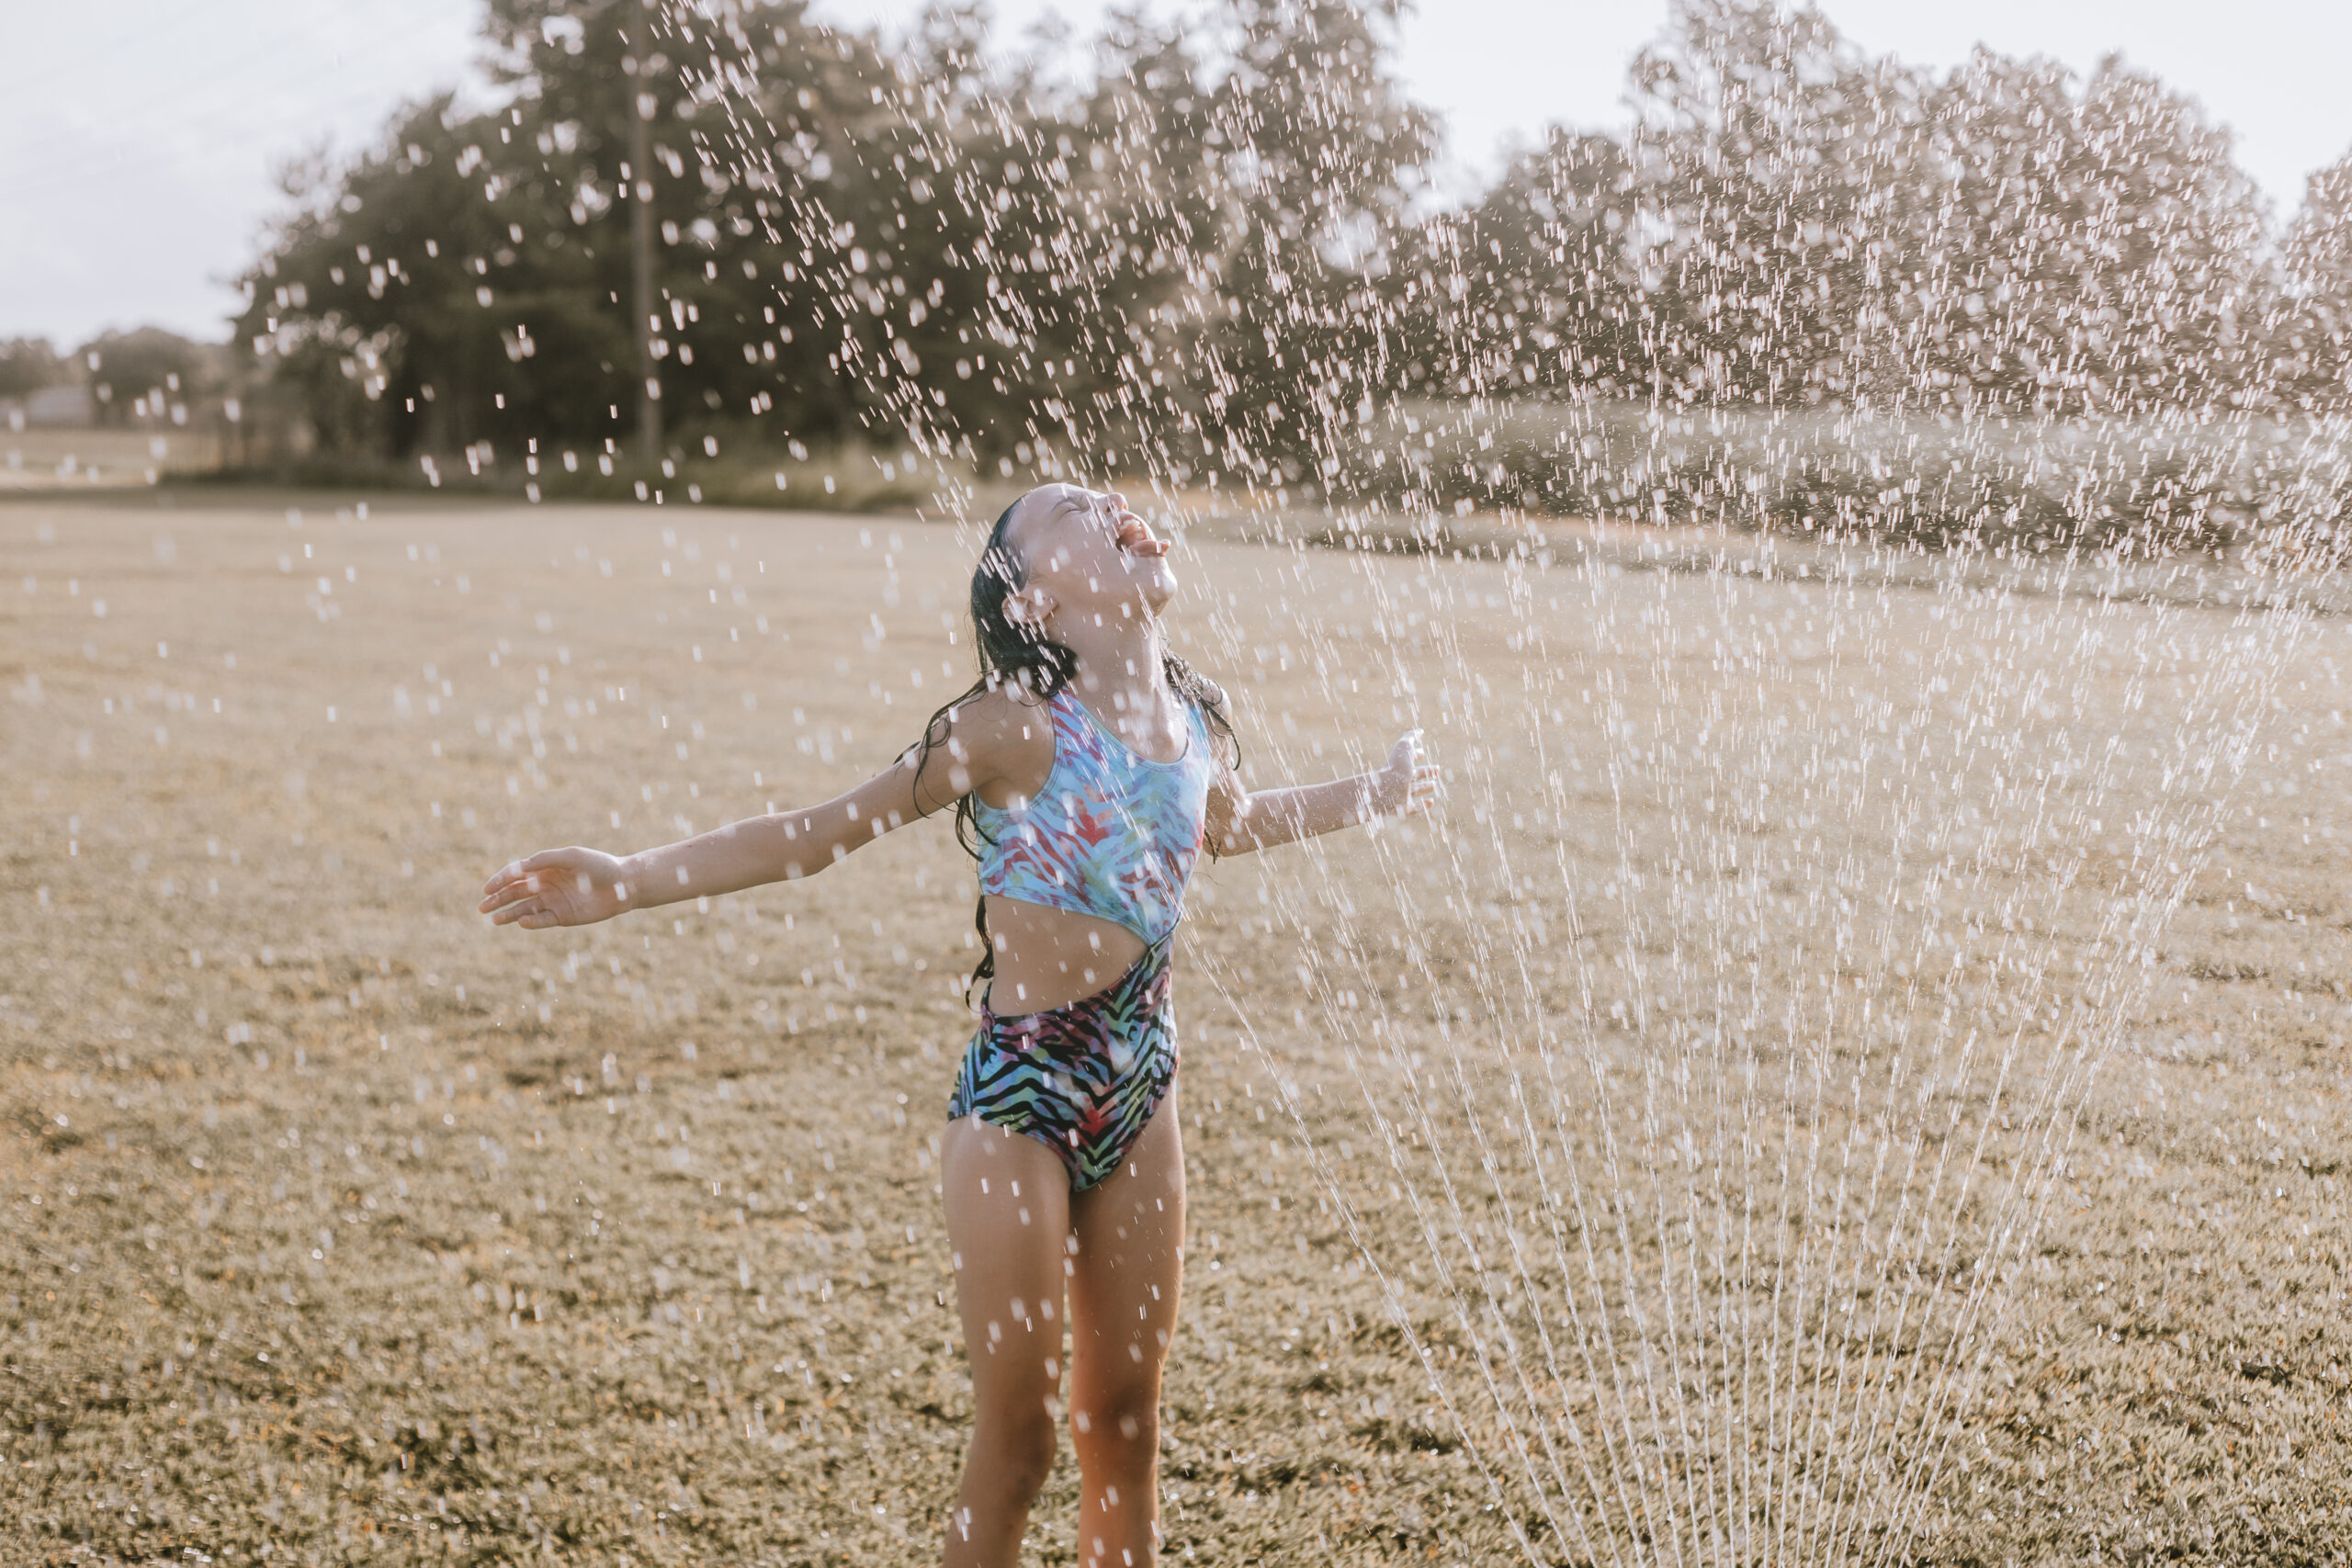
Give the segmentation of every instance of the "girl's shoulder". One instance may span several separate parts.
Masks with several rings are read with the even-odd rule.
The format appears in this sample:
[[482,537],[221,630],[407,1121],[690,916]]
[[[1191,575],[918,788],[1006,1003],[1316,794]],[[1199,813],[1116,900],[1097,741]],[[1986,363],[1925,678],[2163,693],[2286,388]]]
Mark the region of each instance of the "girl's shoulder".
[[940,715],[958,726],[979,728],[1022,723],[1048,709],[1052,698],[1042,696],[1026,686],[1012,682],[979,686],[954,701]]
[[948,734],[973,753],[989,752],[1014,765],[1041,753],[1050,757],[1054,725],[1052,702],[1031,692],[1006,685],[980,691],[955,705],[945,717]]

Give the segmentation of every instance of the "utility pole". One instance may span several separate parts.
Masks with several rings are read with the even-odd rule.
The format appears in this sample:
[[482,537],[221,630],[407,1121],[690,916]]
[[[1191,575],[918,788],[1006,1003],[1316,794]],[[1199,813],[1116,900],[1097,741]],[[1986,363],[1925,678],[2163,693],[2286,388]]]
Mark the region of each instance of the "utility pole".
[[662,451],[659,384],[656,378],[653,337],[656,333],[651,163],[648,118],[640,101],[647,94],[649,47],[646,10],[650,0],[632,0],[631,43],[632,64],[627,108],[630,124],[634,331],[639,375],[638,401],[638,433],[640,460],[649,467],[660,462]]

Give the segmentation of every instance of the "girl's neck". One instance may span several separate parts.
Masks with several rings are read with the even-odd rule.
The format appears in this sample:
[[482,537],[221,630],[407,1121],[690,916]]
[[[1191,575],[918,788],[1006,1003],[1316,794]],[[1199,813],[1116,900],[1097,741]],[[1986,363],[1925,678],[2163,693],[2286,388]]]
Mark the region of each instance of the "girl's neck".
[[1076,656],[1069,683],[1072,693],[1114,727],[1121,735],[1148,750],[1151,736],[1168,727],[1169,691],[1164,668],[1161,628],[1156,619],[1148,617],[1109,623],[1056,628],[1057,637]]

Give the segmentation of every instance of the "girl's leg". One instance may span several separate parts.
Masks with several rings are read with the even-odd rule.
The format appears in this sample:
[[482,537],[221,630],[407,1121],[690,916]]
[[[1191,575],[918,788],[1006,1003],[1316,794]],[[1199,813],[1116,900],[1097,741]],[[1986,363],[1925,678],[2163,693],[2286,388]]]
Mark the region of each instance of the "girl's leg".
[[975,1394],[975,1424],[959,1495],[947,1530],[944,1561],[952,1568],[1012,1568],[1030,1507],[1054,1462],[1069,1206],[1069,1175],[1054,1151],[1030,1137],[967,1116],[950,1122],[943,1151],[943,1177],[947,1228]]
[[1070,1420],[1083,1479],[1078,1555],[1082,1568],[1145,1568],[1155,1561],[1159,1541],[1157,1469],[1161,1372],[1177,1322],[1184,1221],[1184,1170],[1175,1094],[1171,1088],[1115,1175],[1070,1201],[1077,1248],[1070,1285],[1073,1374]]

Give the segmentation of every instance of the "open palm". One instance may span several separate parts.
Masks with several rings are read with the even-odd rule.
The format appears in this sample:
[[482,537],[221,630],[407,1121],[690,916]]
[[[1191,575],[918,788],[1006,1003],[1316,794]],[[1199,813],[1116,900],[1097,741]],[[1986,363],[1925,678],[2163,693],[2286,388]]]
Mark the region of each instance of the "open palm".
[[486,882],[480,908],[495,925],[518,924],[526,929],[582,925],[611,919],[630,906],[622,861],[607,853],[579,846],[541,852],[504,866]]

